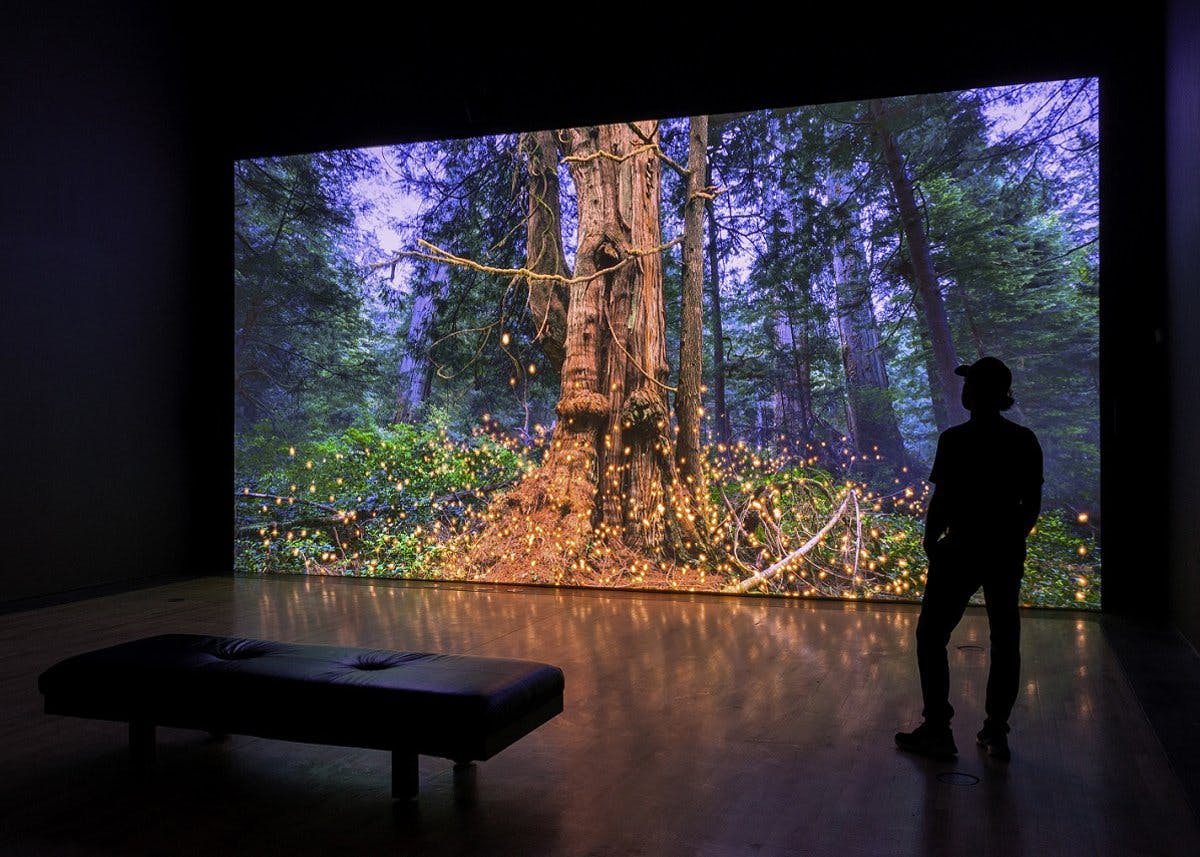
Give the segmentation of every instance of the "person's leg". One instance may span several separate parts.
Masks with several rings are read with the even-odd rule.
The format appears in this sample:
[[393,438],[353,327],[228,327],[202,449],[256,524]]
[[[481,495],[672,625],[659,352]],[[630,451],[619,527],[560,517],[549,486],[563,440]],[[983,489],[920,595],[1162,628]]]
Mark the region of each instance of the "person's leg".
[[947,551],[931,563],[916,632],[919,668],[922,688],[924,722],[912,732],[900,732],[895,735],[896,746],[908,751],[941,759],[950,759],[956,756],[957,750],[950,724],[954,711],[949,701],[949,668],[946,648],[952,631],[961,619],[971,595],[978,587],[978,581],[970,567],[950,563]]
[[1020,596],[1021,574],[1018,569],[1002,569],[987,574],[983,583],[989,623],[991,645],[989,673],[986,694],[987,727],[1004,734],[1008,732],[1008,722],[1019,691],[1020,651]]
[[928,722],[939,725],[949,725],[955,711],[949,701],[949,672],[947,646],[952,632],[960,621],[970,598],[979,586],[978,580],[970,569],[948,560],[948,556],[930,564],[921,610],[916,632],[918,664],[920,674],[923,703],[923,717]]

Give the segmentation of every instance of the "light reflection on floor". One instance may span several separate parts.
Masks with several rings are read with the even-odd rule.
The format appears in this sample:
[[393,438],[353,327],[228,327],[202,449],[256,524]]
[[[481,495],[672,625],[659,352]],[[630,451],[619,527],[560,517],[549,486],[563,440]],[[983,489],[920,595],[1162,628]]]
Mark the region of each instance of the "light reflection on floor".
[[[1193,854],[1200,839],[1179,787],[1093,616],[1031,610],[1023,615],[1023,688],[1013,719],[1014,760],[1007,768],[975,752],[988,660],[986,616],[972,609],[954,636],[950,650],[959,760],[950,766],[897,753],[891,734],[918,721],[920,708],[915,661],[916,607],[895,605],[301,577],[209,579],[0,618],[0,634],[27,654],[30,667],[8,659],[0,685],[20,689],[0,763],[19,773],[0,786],[0,806],[35,808],[26,812],[0,811],[0,838],[87,853],[89,824],[104,829],[105,853],[173,853],[178,829],[188,829],[188,853],[319,853],[346,849],[468,854],[1100,854]],[[100,643],[173,630],[293,641],[529,658],[562,666],[567,680],[564,714],[479,767],[469,786],[455,780],[445,760],[423,759],[418,814],[387,821],[387,754],[241,738],[211,747],[193,733],[164,729],[156,789],[134,809],[118,796],[129,792],[118,776],[124,734],[118,726],[39,715],[35,686],[37,665]],[[953,770],[979,778],[974,786],[947,784],[936,775]],[[220,822],[194,825],[196,805]],[[59,800],[64,776],[72,783],[66,802]]]

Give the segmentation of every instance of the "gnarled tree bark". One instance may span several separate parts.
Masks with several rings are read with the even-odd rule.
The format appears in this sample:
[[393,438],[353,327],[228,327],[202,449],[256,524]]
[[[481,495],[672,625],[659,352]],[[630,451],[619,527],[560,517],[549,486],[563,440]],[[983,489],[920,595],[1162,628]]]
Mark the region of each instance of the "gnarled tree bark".
[[624,558],[653,558],[687,543],[672,501],[675,479],[667,395],[668,373],[662,279],[659,164],[655,123],[630,123],[569,129],[558,133],[559,146],[570,169],[578,203],[578,244],[574,274],[569,279],[558,419],[550,447],[540,467],[489,510],[494,516],[470,548],[465,564],[467,573],[492,579],[570,581],[575,570],[607,552]]
[[687,199],[685,204],[681,308],[679,388],[676,397],[676,418],[678,433],[676,444],[676,459],[679,478],[693,499],[702,500],[706,492],[702,458],[700,425],[703,411],[701,390],[702,374],[704,256],[703,252],[707,169],[708,116],[695,116],[690,119],[687,189]]
[[[554,131],[541,131],[522,135],[521,146],[526,158],[528,203],[528,216],[526,228],[526,267],[536,272],[566,277],[568,273],[562,242],[560,193],[558,174],[558,142]],[[528,280],[528,304],[534,324],[534,337],[556,370],[561,370],[565,354],[568,290],[564,284],[550,279]]]

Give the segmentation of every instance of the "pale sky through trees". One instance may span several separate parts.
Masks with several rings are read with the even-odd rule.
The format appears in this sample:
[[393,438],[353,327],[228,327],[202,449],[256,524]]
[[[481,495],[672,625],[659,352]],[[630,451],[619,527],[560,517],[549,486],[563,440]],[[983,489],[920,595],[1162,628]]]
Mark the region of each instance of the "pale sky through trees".
[[[985,88],[972,91],[979,97],[988,126],[988,142],[995,146],[1014,136],[1036,131],[1040,166],[1050,172],[1075,170],[1093,163],[1095,159],[1080,158],[1084,146],[1095,145],[1098,138],[1098,82],[1095,78]],[[367,156],[368,172],[352,186],[359,230],[366,241],[361,246],[362,262],[369,264],[414,248],[416,234],[410,223],[430,209],[432,203],[418,194],[397,189],[399,173],[393,165],[393,151],[405,146],[372,147],[359,150]],[[728,281],[746,277],[756,254],[746,246],[723,261],[722,269]],[[1098,213],[1094,210],[1082,212],[1075,225],[1082,230],[1094,230],[1098,224]],[[401,296],[405,291],[407,262],[400,262],[393,286]],[[569,260],[573,242],[567,239]],[[437,164],[429,164],[430,171],[436,172]]]

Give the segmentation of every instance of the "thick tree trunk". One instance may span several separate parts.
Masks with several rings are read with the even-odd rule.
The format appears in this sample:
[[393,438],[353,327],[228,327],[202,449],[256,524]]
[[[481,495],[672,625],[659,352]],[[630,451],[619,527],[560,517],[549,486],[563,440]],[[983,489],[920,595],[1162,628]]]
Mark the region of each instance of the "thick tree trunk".
[[664,546],[667,522],[664,487],[671,482],[671,448],[668,421],[666,345],[661,253],[643,253],[661,245],[659,160],[653,151],[634,152],[657,140],[657,128],[648,122],[640,125],[618,124],[573,131],[571,171],[576,184],[579,209],[579,241],[576,276],[586,275],[629,259],[635,252],[638,257],[602,278],[604,285],[603,313],[605,326],[601,332],[600,377],[609,402],[603,444],[600,450],[600,511],[603,524],[627,545],[648,553]]
[[653,148],[658,131],[650,122],[569,129],[558,134],[577,191],[579,244],[567,305],[558,422],[544,463],[490,510],[492,520],[470,548],[463,572],[495,579],[570,582],[578,578],[576,570],[609,559],[628,570],[638,561],[643,575],[650,564],[636,558],[657,557],[679,532],[667,493],[674,477],[666,383],[668,376],[662,282],[659,161]]
[[839,329],[846,380],[849,428],[858,454],[870,464],[878,454],[887,468],[898,470],[907,465],[907,457],[894,412],[871,297],[871,290],[856,211],[852,210],[843,188],[831,181],[831,202],[835,207],[836,236],[832,265],[835,279]]
[[707,178],[707,156],[708,116],[695,116],[690,119],[687,194],[684,213],[684,227],[680,343],[680,367],[675,409],[678,434],[676,441],[676,461],[679,478],[693,500],[702,500],[706,493],[702,458],[700,425],[703,412],[701,387],[702,379],[705,191]]
[[[562,243],[560,193],[558,174],[558,143],[555,131],[543,131],[526,134],[522,138],[522,148],[526,156],[528,205],[526,266],[535,272],[568,276]],[[565,353],[568,289],[564,283],[550,280],[529,280],[528,285],[528,302],[534,326],[534,337],[556,370],[561,370]]]
[[920,292],[916,287],[914,281],[912,285],[914,292],[914,302],[917,309],[917,326],[922,339],[922,358],[927,378],[935,423],[939,433],[944,431],[952,425],[949,406],[945,397],[947,392],[939,380],[939,370],[933,350],[930,344],[930,337],[927,319]]
[[914,189],[895,135],[887,124],[887,112],[881,99],[869,101],[869,113],[882,152],[909,246],[915,278],[925,316],[937,372],[935,382],[941,391],[941,398],[946,404],[950,421],[961,422],[967,416],[960,403],[960,385],[953,371],[958,364],[945,307],[932,261],[932,254],[922,218],[916,203]]
[[397,392],[396,407],[393,422],[410,422],[416,415],[429,393],[432,374],[432,366],[429,354],[431,335],[436,318],[437,304],[445,299],[449,285],[449,268],[440,265],[434,267],[428,278],[420,278],[414,286],[413,310],[407,330],[397,376]]
[[[714,418],[718,442],[727,449],[732,441],[726,397],[726,370],[720,288],[719,256],[717,240],[718,231],[714,203],[710,198],[705,205],[708,229],[707,247],[709,267],[709,285],[710,327],[713,343],[713,384]],[[706,167],[706,184],[712,186],[711,162]]]

